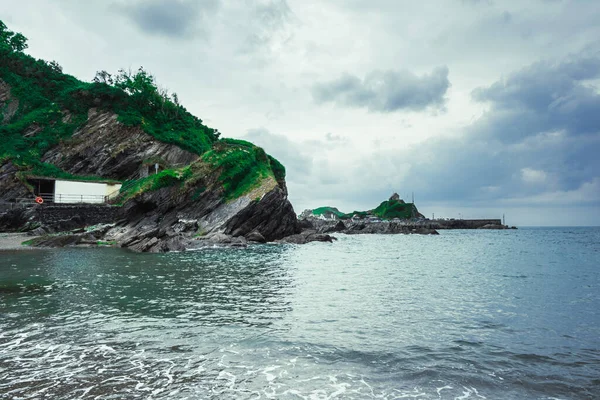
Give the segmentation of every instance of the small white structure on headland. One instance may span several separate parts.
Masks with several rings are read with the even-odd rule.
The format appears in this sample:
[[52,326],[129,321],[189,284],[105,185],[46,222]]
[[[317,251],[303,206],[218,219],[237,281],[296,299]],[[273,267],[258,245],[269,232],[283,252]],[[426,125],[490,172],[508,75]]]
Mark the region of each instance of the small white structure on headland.
[[102,204],[117,196],[122,185],[121,183],[114,181],[83,181],[51,178],[47,177],[36,177],[28,179],[29,183],[33,186],[35,195],[42,198],[46,202],[62,204],[84,203],[93,204]]
[[76,202],[87,203],[104,203],[111,198],[116,196],[119,192],[121,184],[98,182],[68,181],[68,180],[55,180],[54,203],[72,203]]

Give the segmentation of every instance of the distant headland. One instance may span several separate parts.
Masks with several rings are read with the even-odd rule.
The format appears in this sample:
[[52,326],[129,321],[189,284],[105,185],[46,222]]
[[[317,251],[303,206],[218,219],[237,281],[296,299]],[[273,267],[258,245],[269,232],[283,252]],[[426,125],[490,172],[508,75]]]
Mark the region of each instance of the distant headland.
[[510,228],[502,223],[501,219],[440,219],[430,220],[419,212],[414,202],[406,202],[395,192],[388,200],[384,201],[375,208],[367,211],[355,211],[345,214],[335,207],[327,206],[304,210],[299,217],[303,226],[310,227],[321,233],[340,232],[351,234],[369,233],[392,234],[402,233],[409,234],[438,234],[437,230],[444,229],[517,229],[513,227]]

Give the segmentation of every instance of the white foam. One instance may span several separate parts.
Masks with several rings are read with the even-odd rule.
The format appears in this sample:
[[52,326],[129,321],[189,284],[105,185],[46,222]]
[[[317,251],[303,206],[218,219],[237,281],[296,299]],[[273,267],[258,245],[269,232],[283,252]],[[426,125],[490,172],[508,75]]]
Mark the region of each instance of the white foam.
[[402,394],[395,396],[395,398],[416,398],[428,395],[415,387],[412,392],[405,392],[395,389],[393,390]]
[[441,395],[441,391],[449,389],[453,389],[453,387],[448,385],[438,388],[436,388],[436,392],[437,392],[439,398]]
[[464,392],[463,390],[463,395],[458,397],[455,397],[455,400],[461,400],[465,399],[470,398],[472,394],[479,398],[486,399],[486,397],[479,394],[476,388],[473,387],[469,388],[465,386],[463,386]]

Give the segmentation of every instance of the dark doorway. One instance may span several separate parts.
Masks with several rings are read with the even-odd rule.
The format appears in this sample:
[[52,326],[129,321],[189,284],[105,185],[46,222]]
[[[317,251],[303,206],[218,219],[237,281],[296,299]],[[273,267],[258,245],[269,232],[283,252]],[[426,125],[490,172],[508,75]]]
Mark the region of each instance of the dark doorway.
[[32,185],[34,190],[35,197],[41,197],[47,202],[53,202],[54,198],[55,188],[55,181],[47,179],[29,179],[28,183]]

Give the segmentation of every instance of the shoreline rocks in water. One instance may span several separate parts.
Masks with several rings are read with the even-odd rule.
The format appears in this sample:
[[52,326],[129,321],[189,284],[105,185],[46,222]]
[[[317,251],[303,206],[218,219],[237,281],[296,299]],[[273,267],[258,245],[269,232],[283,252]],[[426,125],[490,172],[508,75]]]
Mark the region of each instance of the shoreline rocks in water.
[[435,235],[439,234],[432,224],[425,222],[415,222],[379,221],[360,220],[356,221],[352,220],[325,220],[314,218],[300,219],[300,225],[306,229],[312,229],[319,233],[331,233],[335,232],[353,235],[354,234],[416,234]]
[[[28,240],[26,234],[19,234],[23,241],[28,241],[27,246],[40,248],[81,247],[122,247],[137,252],[161,252],[195,250],[206,248],[221,247],[243,248],[253,244],[262,244],[267,243],[259,232],[254,232],[246,236],[233,236],[218,232],[213,233],[200,237],[189,237],[175,236],[169,239],[159,239],[155,236],[149,237],[140,237],[132,238],[130,242],[119,243],[115,241],[105,241],[107,230],[118,229],[113,223],[90,230],[79,229],[69,232],[39,236]],[[318,233],[315,231],[307,230],[297,234],[291,235],[275,241],[273,243],[292,244],[304,244],[317,241],[330,243],[337,239],[327,234]],[[0,240],[0,250],[4,249]]]

